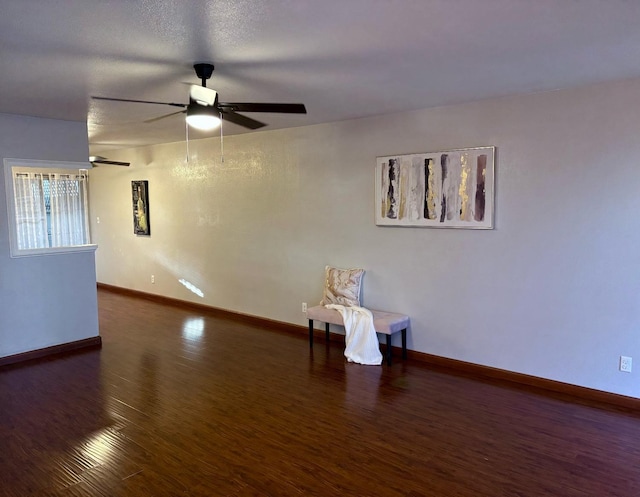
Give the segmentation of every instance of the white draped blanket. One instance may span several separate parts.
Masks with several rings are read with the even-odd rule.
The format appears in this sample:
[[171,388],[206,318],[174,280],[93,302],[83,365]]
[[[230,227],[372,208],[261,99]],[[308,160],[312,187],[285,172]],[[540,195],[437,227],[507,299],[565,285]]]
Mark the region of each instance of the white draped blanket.
[[380,365],[382,362],[382,355],[379,349],[379,344],[373,323],[373,315],[368,309],[361,307],[354,306],[346,307],[342,305],[330,304],[325,306],[326,308],[333,309],[339,312],[342,316],[346,335],[346,345],[344,354],[348,361],[366,365]]

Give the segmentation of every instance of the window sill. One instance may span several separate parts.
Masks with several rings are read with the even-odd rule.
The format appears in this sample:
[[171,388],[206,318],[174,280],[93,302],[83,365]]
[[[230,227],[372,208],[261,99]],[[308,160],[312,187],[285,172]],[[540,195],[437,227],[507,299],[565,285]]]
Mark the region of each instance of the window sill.
[[94,244],[86,244],[88,245],[83,245],[64,247],[45,248],[35,249],[17,250],[11,249],[11,257],[15,258],[54,255],[71,253],[88,252],[97,250],[98,245]]

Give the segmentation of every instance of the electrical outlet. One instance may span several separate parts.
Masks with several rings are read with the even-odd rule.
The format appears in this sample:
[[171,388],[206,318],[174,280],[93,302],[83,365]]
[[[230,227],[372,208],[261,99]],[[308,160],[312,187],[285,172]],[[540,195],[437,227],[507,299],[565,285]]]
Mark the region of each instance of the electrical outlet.
[[306,313],[307,311],[307,304],[308,303],[304,302],[302,304],[302,312]]
[[627,356],[620,356],[620,362],[619,367],[620,371],[625,372],[632,372],[632,358]]
[[153,275],[151,275],[151,283],[154,284],[155,282],[155,276]]

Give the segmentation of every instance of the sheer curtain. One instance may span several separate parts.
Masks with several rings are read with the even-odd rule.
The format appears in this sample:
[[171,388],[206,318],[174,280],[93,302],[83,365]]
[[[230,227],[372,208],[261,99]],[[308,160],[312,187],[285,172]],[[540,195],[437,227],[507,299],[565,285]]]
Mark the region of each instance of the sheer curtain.
[[48,244],[46,210],[44,194],[43,175],[34,173],[15,173],[14,178],[15,206],[18,247],[24,249],[47,248]]
[[14,176],[15,203],[18,245],[18,249],[30,249],[73,246],[89,244],[89,225],[87,199],[87,174],[62,174],[54,173],[44,174],[38,173],[16,172]]
[[89,244],[88,227],[88,210],[86,204],[86,175],[50,174],[49,179],[51,246],[58,247]]

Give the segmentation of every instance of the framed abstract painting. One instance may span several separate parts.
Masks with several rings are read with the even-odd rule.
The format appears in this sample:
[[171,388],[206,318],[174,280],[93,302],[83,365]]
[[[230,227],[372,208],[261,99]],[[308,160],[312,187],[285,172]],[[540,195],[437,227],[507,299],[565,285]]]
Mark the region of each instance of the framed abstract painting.
[[494,209],[495,147],[489,146],[439,152],[378,157],[376,167],[375,200],[375,223],[380,226],[493,229]]

